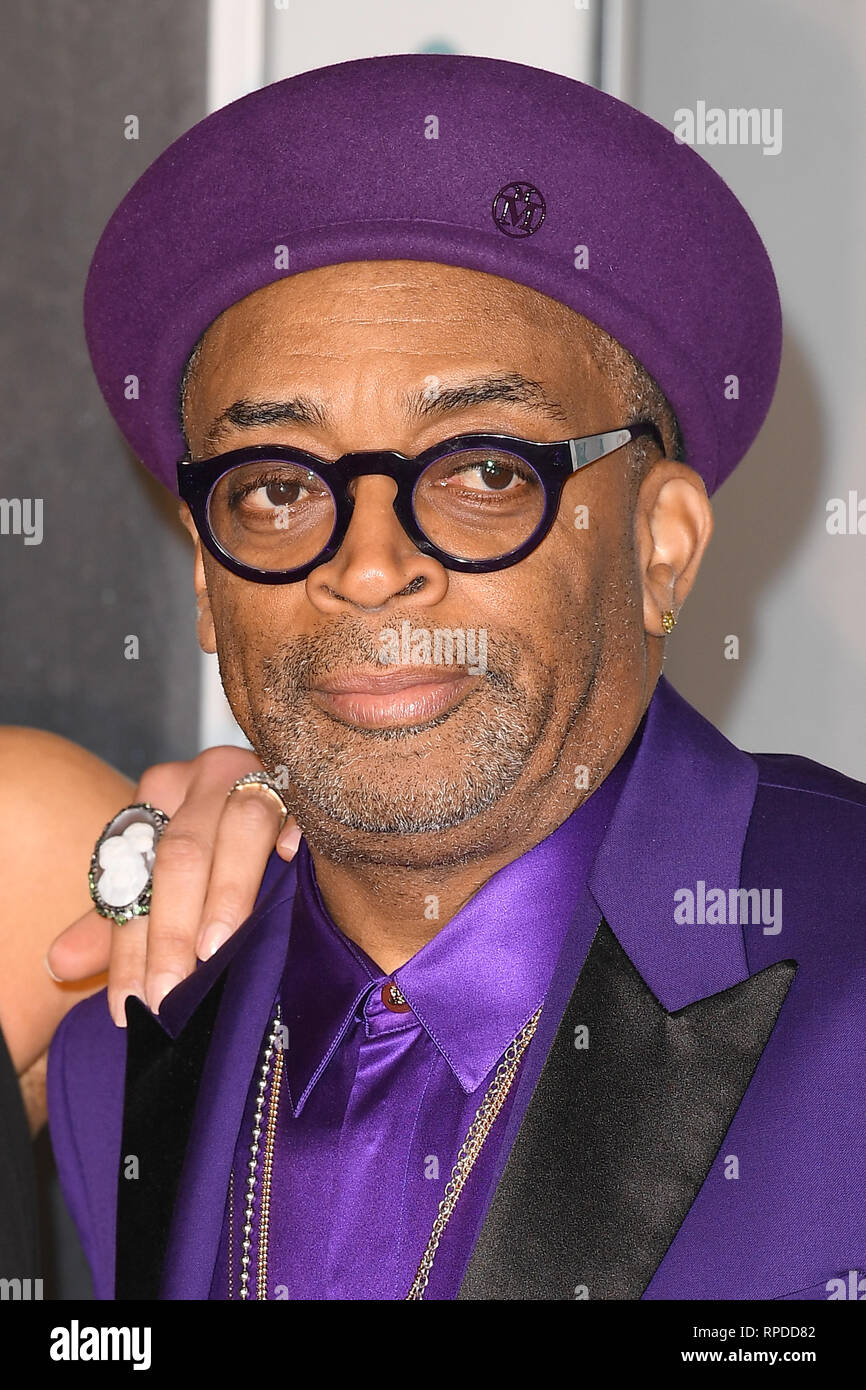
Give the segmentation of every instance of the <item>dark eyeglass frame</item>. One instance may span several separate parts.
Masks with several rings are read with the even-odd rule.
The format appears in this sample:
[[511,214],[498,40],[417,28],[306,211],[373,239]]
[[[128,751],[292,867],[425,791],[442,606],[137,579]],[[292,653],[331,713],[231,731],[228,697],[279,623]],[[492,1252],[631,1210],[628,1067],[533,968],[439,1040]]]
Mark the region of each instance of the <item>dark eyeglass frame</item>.
[[[338,553],[351,521],[354,505],[348,489],[354,479],[369,475],[390,476],[398,486],[393,506],[402,527],[419,551],[432,557],[449,570],[478,574],[509,568],[529,555],[548,534],[556,515],[563,486],[574,473],[641,436],[651,436],[664,453],[664,444],[656,426],[647,421],[589,436],[550,442],[528,441],[515,436],[492,434],[463,434],[437,443],[412,459],[392,450],[351,452],[334,461],[325,461],[306,451],[283,445],[254,445],[200,460],[181,459],[176,467],[180,497],[187,503],[202,543],[219,562],[237,576],[257,583],[276,584],[299,582]],[[495,559],[472,560],[450,555],[434,544],[422,531],[415,517],[413,497],[418,481],[428,467],[451,454],[468,450],[500,449],[514,454],[535,470],[546,495],[542,515],[532,535],[518,547]],[[220,479],[231,470],[260,461],[286,462],[317,473],[332,495],[336,517],[330,540],[314,559],[295,569],[272,571],[244,564],[226,551],[212,531],[208,513],[209,498]]]

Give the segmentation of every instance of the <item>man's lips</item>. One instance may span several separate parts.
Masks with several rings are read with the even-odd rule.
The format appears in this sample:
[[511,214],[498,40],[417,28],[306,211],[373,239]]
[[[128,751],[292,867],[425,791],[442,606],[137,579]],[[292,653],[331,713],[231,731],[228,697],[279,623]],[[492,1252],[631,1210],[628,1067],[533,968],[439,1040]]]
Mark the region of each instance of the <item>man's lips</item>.
[[350,672],[321,679],[311,689],[311,697],[316,704],[343,722],[373,728],[408,726],[427,723],[456,705],[479,680],[459,670],[447,672],[416,667],[382,673]]

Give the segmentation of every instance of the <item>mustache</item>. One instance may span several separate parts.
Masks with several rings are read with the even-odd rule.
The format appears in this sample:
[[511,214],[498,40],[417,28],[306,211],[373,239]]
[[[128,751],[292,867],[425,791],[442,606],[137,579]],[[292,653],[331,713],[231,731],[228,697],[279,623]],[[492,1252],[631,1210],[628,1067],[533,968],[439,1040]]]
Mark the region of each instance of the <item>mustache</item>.
[[[375,626],[353,615],[345,615],[313,634],[296,635],[286,639],[263,663],[266,690],[287,700],[296,700],[306,694],[321,678],[351,670],[365,670],[378,673],[395,669],[394,665],[383,665],[379,658],[383,628],[400,631],[403,622],[409,622],[414,631],[419,631],[423,624],[412,624],[419,617],[403,611],[377,617]],[[522,650],[511,636],[485,627],[487,647],[485,678],[496,688],[509,691],[517,689],[513,674],[520,668]],[[436,632],[437,625],[431,619],[428,630]]]

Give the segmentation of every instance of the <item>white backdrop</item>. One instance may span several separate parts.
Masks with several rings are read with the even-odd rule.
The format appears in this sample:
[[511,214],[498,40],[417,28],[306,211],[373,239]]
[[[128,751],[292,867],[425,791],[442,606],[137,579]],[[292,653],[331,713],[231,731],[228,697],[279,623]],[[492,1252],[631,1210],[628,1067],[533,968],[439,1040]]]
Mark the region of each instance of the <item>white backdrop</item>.
[[[826,515],[831,498],[866,500],[866,260],[861,249],[866,242],[866,3],[834,0],[681,0],[535,1],[531,5],[485,0],[412,0],[210,0],[209,89],[211,110],[263,83],[325,64],[375,54],[433,49],[513,59],[597,83],[673,129],[677,109],[708,106],[781,109],[782,151],[768,156],[757,146],[702,145],[700,152],[727,181],[751,213],[772,257],[782,296],[786,340],[780,382],[770,416],[748,457],[715,497],[716,531],[704,567],[670,644],[666,671],[678,689],[740,746],[751,750],[799,752],[866,780],[866,742],[861,731],[866,683],[866,534],[829,534]],[[224,702],[213,658],[206,658],[200,742],[245,742]]]

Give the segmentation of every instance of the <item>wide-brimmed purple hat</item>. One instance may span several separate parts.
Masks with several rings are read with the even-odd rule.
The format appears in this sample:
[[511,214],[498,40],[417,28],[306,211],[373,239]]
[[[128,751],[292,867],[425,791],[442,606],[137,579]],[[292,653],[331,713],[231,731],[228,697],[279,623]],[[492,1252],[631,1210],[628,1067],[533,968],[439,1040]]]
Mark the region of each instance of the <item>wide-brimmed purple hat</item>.
[[335,64],[266,86],[208,116],[170,146],[142,175],[114,212],[96,248],[85,291],[85,330],[95,373],[110,410],[135,453],[169,488],[176,489],[175,467],[185,448],[179,417],[179,386],[186,359],[205,328],[229,305],[281,277],[325,265],[365,259],[416,259],[469,268],[511,279],[565,304],[598,324],[634,354],[664,390],[680,421],[687,461],[714,491],[744,455],[767,413],[777,377],[781,348],[781,308],[770,260],[752,221],[729,188],[694,150],[646,115],[584,83],[521,64],[471,56],[406,53]]

